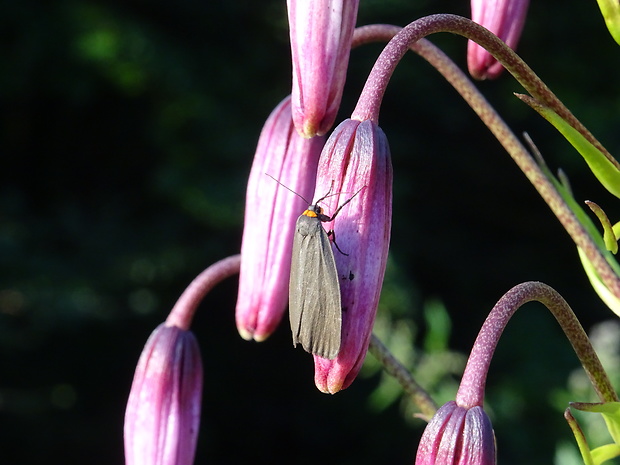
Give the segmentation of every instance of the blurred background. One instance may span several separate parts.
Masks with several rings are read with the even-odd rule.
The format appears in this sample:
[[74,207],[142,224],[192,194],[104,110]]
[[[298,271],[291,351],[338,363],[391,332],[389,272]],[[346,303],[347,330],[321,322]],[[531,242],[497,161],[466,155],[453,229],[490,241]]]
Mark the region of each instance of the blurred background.
[[[271,110],[290,92],[290,57],[284,0],[243,1],[27,0],[1,3],[0,28],[0,460],[5,464],[123,464],[122,430],[124,410],[137,359],[146,340],[196,274],[216,260],[239,252],[246,184],[259,131]],[[380,124],[390,140],[395,174],[391,253],[376,330],[442,404],[454,396],[467,354],[485,316],[502,294],[521,281],[541,280],[557,289],[569,302],[587,330],[597,336],[608,369],[619,373],[617,319],[598,299],[587,282],[570,239],[520,171],[458,95],[420,58],[410,53],[397,68],[383,103]],[[393,382],[384,378],[371,355],[361,375],[349,389],[330,397],[314,388],[312,357],[292,347],[287,323],[261,345],[241,340],[234,325],[237,279],[232,277],[206,296],[193,326],[203,353],[205,380],[202,421],[196,463],[412,464],[424,423]],[[487,406],[494,422],[501,464],[575,464],[574,441],[561,414],[569,401],[593,400],[573,352],[551,315],[540,305],[530,304],[516,314],[499,345],[487,383]],[[533,1],[518,52],[612,153],[619,153],[620,49],[609,36],[595,2]],[[511,94],[523,90],[509,75],[478,85],[518,135],[527,130],[554,171],[560,167],[568,174],[577,200],[595,200],[615,222],[620,216],[617,200],[597,185],[580,156],[545,122]],[[446,12],[469,16],[469,3],[464,0],[421,1],[361,0],[358,24],[385,23],[404,25],[423,15]],[[340,119],[348,117],[382,44],[353,50]],[[466,40],[442,33],[431,38],[462,66],[465,62]],[[603,422],[594,416],[593,429]]]

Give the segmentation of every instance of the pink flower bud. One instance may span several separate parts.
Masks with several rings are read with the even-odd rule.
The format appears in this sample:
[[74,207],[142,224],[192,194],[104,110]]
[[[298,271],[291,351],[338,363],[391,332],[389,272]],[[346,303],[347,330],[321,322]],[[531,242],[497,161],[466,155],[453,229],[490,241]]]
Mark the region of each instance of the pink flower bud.
[[421,438],[416,457],[415,465],[496,465],[495,438],[491,422],[481,406],[476,406],[469,408],[461,407],[453,400],[440,407],[427,426]]
[[144,348],[137,366],[126,410],[124,432],[126,465],[192,465],[194,458],[200,419],[202,387],[202,366],[199,348],[196,340],[192,333],[174,326],[162,324],[153,331]]
[[374,122],[348,119],[339,125],[328,140],[322,152],[317,173],[317,185],[314,198],[323,197],[330,190],[339,195],[331,195],[324,200],[324,210],[328,215],[355,193],[360,191],[354,199],[342,209],[332,222],[324,223],[325,230],[334,230],[336,242],[345,255],[336,249],[334,253],[341,292],[342,314],[342,327],[340,352],[334,361],[315,356],[315,383],[321,392],[334,393],[349,386],[355,378],[363,363],[367,350],[378,305],[387,259],[391,226],[392,202],[392,170],[389,148],[386,136]]
[[356,20],[359,0],[287,0],[293,71],[292,95],[293,119],[298,132],[306,138],[324,134],[332,127],[340,104],[346,76],[353,32]]
[[[520,38],[530,0],[471,0],[472,20],[488,29],[505,42],[510,48],[515,49]],[[499,76],[504,68],[489,52],[471,40],[468,43],[468,68],[471,75],[477,79],[493,79]]]
[[306,139],[298,135],[293,126],[291,114],[291,100],[288,96],[272,112],[262,129],[248,183],[243,237],[241,249],[241,263],[238,299],[236,309],[236,322],[239,333],[245,340],[264,341],[275,329],[282,317],[287,305],[293,238],[296,218],[308,207],[304,201],[281,186],[278,181],[303,197],[309,198],[314,188],[318,160],[324,141],[323,137]]

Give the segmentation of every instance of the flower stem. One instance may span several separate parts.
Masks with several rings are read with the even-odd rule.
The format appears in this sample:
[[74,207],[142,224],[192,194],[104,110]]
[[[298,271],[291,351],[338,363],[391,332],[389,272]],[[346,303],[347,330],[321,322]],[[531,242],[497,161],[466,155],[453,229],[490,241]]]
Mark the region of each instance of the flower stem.
[[[533,158],[494,109],[482,95],[476,87],[449,57],[427,40],[423,39],[410,43],[409,47],[433,65],[460,94],[495,136],[549,206],[578,247],[582,249],[603,282],[616,298],[620,299],[620,280],[594,241]],[[423,25],[434,21],[444,26],[452,20],[484,35],[495,47],[487,47],[484,43],[478,42],[486,48],[515,75],[516,71],[524,73],[525,78],[521,79],[517,78],[532,95],[538,95],[559,114],[570,113],[533,72],[516,54],[489,32],[466,19],[451,15],[436,15],[413,22],[407,28],[423,20]],[[378,119],[379,102],[393,69],[388,66],[395,63],[385,59],[384,66],[379,66],[385,52],[385,48],[369,77],[354,113],[358,118],[363,118],[363,112],[376,112],[374,117]],[[402,35],[405,29],[389,25],[373,25],[359,28],[355,31],[353,46],[393,38],[386,48],[387,50],[397,37],[402,37],[397,43],[403,42]],[[576,126],[583,127],[571,114]],[[472,39],[474,34],[460,33]],[[536,83],[525,86],[522,81]],[[382,79],[372,78],[375,74]],[[435,29],[427,33],[438,31]],[[561,113],[559,107],[564,108]],[[419,34],[412,37],[423,36]],[[502,53],[497,52],[498,47]]]
[[178,299],[166,320],[166,325],[171,326],[176,326],[185,330],[189,330],[195,312],[199,304],[213,287],[223,280],[239,272],[241,255],[233,255],[214,263],[198,275],[189,285]]
[[528,302],[537,301],[545,305],[552,313],[560,325],[575,351],[595,390],[602,402],[617,402],[618,398],[601,364],[599,359],[579,321],[567,303],[554,289],[547,285],[539,282],[527,282],[515,286],[502,297],[493,308],[484,323],[475,342],[466,366],[456,398],[457,404],[463,407],[470,408],[477,405],[482,406],[484,394],[484,388],[491,359],[501,335],[509,320],[519,307]]
[[385,371],[396,379],[401,385],[406,393],[410,395],[413,400],[420,409],[423,416],[428,420],[436,413],[437,406],[430,396],[415,380],[411,374],[394,356],[376,335],[372,334],[369,347],[369,351],[382,365]]
[[574,116],[522,59],[498,37],[483,27],[464,17],[448,14],[437,14],[421,18],[409,24],[393,37],[378,58],[368,78],[352,117],[356,119],[370,119],[378,123],[380,103],[390,78],[397,64],[412,44],[431,34],[439,32],[448,32],[460,35],[479,44],[492,54],[534,98],[545,104],[577,130],[598,149],[620,170],[620,165],[602,145]]

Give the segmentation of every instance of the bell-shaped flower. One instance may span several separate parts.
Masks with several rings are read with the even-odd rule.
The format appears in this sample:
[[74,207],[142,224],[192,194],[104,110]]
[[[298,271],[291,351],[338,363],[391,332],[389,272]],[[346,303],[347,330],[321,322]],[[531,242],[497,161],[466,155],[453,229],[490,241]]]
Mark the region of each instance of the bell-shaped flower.
[[[529,4],[529,0],[471,0],[471,19],[489,30],[505,42],[510,48],[515,49],[520,38],[524,25]],[[499,76],[504,68],[490,53],[476,43],[470,40],[468,44],[467,62],[470,74],[477,79],[493,79]]]
[[[240,335],[247,340],[263,341],[273,332],[283,316],[287,303],[293,237],[296,219],[308,204],[298,196],[310,198],[314,188],[317,164],[324,141],[323,137],[308,139],[301,137],[294,128],[291,115],[291,100],[288,96],[273,111],[266,122],[260,136],[247,187],[244,229],[241,250],[241,265],[239,281],[239,293],[236,308],[236,323]],[[283,185],[300,195],[292,194]]]
[[194,459],[200,419],[203,374],[200,353],[196,339],[190,331],[164,323],[157,327],[148,339],[137,365],[125,415],[124,434],[126,465],[191,465]]
[[358,374],[366,354],[376,314],[386,266],[390,235],[392,210],[392,168],[389,148],[386,136],[374,121],[347,119],[337,127],[328,140],[322,152],[317,173],[317,183],[314,198],[320,198],[329,192],[335,193],[323,200],[323,208],[328,216],[353,195],[358,194],[338,214],[334,220],[323,224],[327,231],[332,230],[339,250],[334,250],[334,254],[341,293],[342,314],[340,351],[333,360],[315,356],[315,383],[320,391],[332,394],[349,386]]
[[341,101],[347,70],[353,32],[356,21],[359,0],[287,0],[293,70],[292,95],[293,120],[299,133],[306,137],[325,134],[333,125]]
[[496,465],[495,437],[491,423],[481,406],[476,406],[469,408],[459,406],[455,401],[450,401],[439,409],[426,427],[419,444],[415,464],[420,465]]

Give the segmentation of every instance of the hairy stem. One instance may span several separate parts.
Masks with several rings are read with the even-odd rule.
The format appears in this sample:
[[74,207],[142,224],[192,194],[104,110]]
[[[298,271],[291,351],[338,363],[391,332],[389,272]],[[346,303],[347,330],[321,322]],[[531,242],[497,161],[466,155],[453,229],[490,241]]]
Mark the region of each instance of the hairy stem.
[[411,23],[394,35],[377,60],[368,78],[352,117],[356,119],[370,119],[378,123],[380,103],[390,78],[398,63],[412,44],[431,34],[439,32],[448,32],[460,35],[477,43],[491,53],[533,97],[550,108],[579,132],[608,158],[620,170],[620,165],[588,130],[574,116],[522,59],[499,38],[483,27],[464,17],[448,14],[439,14],[423,17]]
[[[620,280],[594,241],[533,158],[494,109],[482,95],[475,86],[450,58],[426,39],[421,39],[416,42],[406,42],[408,47],[420,55],[436,68],[459,93],[495,136],[533,185],[564,227],[577,246],[581,248],[609,290],[620,300]],[[375,71],[375,64],[354,114],[362,107],[371,112],[375,111],[378,119],[378,104],[375,98],[383,95],[384,88],[393,70]],[[353,46],[369,42],[390,40],[392,36],[391,44],[405,29],[389,25],[372,25],[359,28],[355,31]],[[558,112],[557,107],[563,105],[536,76],[538,84],[525,87],[533,94],[545,96],[545,102],[551,107],[550,100],[557,101],[553,108]],[[498,46],[502,51],[501,56],[508,55],[512,62],[517,62],[519,66],[515,65],[508,69],[527,70],[525,82],[533,81],[535,75],[511,49],[505,50],[506,46]],[[437,18],[441,24],[454,19],[457,24],[465,24],[477,30],[481,29],[501,43],[497,38],[480,26],[471,26],[469,20],[451,15],[437,15],[421,19],[427,22]],[[374,102],[361,103],[366,95],[367,99],[372,93]],[[381,79],[371,79],[372,73],[380,75]],[[496,56],[505,66],[507,60]],[[488,38],[492,42],[496,41]]]
[[547,285],[539,282],[527,282],[515,286],[502,297],[493,308],[484,323],[474,344],[457,393],[456,400],[458,405],[469,408],[483,403],[485,382],[491,360],[500,337],[510,318],[521,306],[528,302],[537,301],[543,304],[551,311],[569,340],[601,401],[606,402],[617,402],[618,398],[601,364],[599,359],[579,321],[567,303],[554,289]]

